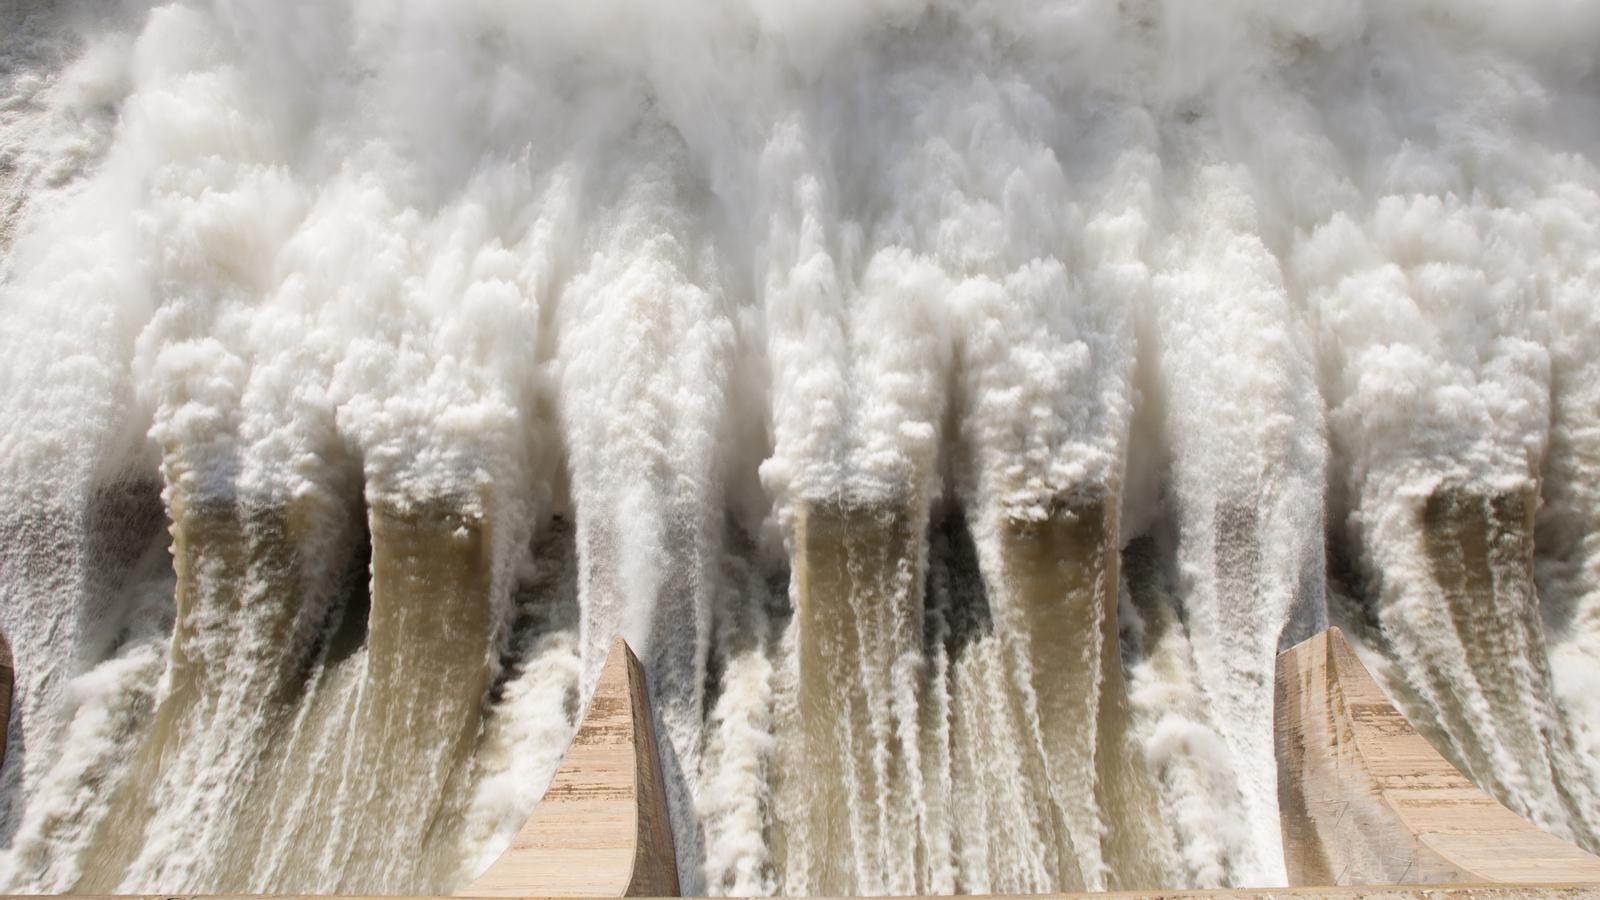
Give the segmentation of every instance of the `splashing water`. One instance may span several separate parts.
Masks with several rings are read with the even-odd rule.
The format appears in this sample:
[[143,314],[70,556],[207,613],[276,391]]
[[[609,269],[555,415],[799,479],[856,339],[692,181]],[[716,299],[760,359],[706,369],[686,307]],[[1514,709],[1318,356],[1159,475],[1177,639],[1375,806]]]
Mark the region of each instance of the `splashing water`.
[[1405,712],[1482,787],[1547,830],[1600,850],[1600,362],[1600,7],[1534,2],[849,2],[537,3],[206,0],[160,4],[0,0],[0,623],[17,657],[17,695],[0,782],[0,890],[429,893],[464,885],[509,843],[558,763],[614,633],[625,634],[646,663],[685,890],[717,894],[953,893],[1282,883],[1270,712],[1274,653],[1331,622],[1347,627]]

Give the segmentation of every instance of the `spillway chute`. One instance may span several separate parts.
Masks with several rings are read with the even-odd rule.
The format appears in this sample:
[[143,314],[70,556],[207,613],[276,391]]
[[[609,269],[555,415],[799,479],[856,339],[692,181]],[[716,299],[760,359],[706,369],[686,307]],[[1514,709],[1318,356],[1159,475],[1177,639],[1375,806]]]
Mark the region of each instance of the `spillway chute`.
[[1013,671],[1029,707],[1035,752],[1040,753],[1054,803],[1070,836],[1085,887],[1142,886],[1160,882],[1171,863],[1165,856],[1167,837],[1148,770],[1129,739],[1129,705],[1123,679],[1117,609],[1121,580],[1116,491],[1099,486],[1088,486],[1047,503],[1044,519],[1009,518],[1001,524],[991,592],[1014,660]]
[[1572,1],[1181,3],[516,3],[0,0],[0,151],[0,620],[18,664],[0,795],[0,891],[448,892],[511,841],[539,798],[620,633],[646,672],[681,889],[717,893],[1007,893],[1276,883],[1284,875],[1270,749],[1274,654],[1332,622],[1361,633],[1372,672],[1416,725],[1498,800],[1582,844],[1600,845],[1600,375],[1595,364],[1600,218],[1594,9]]
[[[257,768],[289,725],[334,591],[333,577],[343,542],[328,535],[319,498],[297,503],[259,503],[233,495],[197,494],[182,482],[167,491],[175,575],[176,616],[160,696],[128,777],[112,795],[111,810],[96,827],[95,852],[78,883],[84,889],[109,890],[159,874],[167,854],[156,834],[190,833],[190,840],[216,839],[237,825],[240,810],[224,806],[198,811],[185,805],[207,801],[191,787],[222,777],[237,780],[235,802],[244,802]],[[217,853],[200,865],[213,877],[247,884],[239,860]]]
[[792,745],[801,754],[784,761],[787,797],[806,797],[805,828],[789,830],[786,861],[813,891],[893,890],[914,885],[918,874],[915,845],[919,827],[912,783],[920,777],[915,718],[921,645],[922,534],[915,524],[926,519],[905,502],[864,500],[805,502],[796,515],[794,530],[793,583],[797,637],[797,714],[803,738]]
[[1411,580],[1399,580],[1389,601],[1378,608],[1385,632],[1411,660],[1404,677],[1426,704],[1418,713],[1438,731],[1468,773],[1498,796],[1524,798],[1522,811],[1547,828],[1593,841],[1594,793],[1585,785],[1567,724],[1556,707],[1547,640],[1534,578],[1534,529],[1537,485],[1528,482],[1506,490],[1451,483],[1439,484],[1415,500],[1414,526],[1422,563]]

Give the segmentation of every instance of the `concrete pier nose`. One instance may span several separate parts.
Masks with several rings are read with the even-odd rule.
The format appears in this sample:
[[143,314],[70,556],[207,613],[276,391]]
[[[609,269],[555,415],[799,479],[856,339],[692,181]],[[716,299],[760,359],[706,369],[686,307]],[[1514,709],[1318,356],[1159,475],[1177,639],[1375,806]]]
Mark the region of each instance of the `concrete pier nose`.
[[590,704],[567,752],[539,803],[510,846],[480,877],[457,892],[458,896],[484,897],[569,896],[678,896],[679,886],[672,836],[642,666],[621,637],[613,641]]
[[1543,884],[1600,883],[1600,859],[1528,823],[1484,793],[1434,750],[1384,695],[1337,628],[1331,628],[1280,654],[1277,664],[1275,730],[1280,808],[1286,864],[1291,885],[1414,884],[1456,882]]

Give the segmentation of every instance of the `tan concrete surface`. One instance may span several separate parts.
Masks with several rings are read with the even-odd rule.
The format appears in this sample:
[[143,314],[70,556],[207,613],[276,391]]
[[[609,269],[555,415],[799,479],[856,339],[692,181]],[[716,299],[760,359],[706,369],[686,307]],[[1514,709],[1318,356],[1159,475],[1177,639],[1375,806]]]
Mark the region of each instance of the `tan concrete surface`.
[[1538,829],[1490,798],[1438,754],[1389,701],[1358,660],[1339,630],[1334,627],[1279,655],[1277,670],[1276,725],[1280,810],[1289,880],[1293,884],[1402,884],[1456,882],[1600,884],[1600,859]]
[[460,891],[459,896],[500,897],[527,896],[677,896],[678,882],[671,833],[641,665],[620,637],[613,644],[587,712],[557,772],[529,820],[508,849],[483,875]]

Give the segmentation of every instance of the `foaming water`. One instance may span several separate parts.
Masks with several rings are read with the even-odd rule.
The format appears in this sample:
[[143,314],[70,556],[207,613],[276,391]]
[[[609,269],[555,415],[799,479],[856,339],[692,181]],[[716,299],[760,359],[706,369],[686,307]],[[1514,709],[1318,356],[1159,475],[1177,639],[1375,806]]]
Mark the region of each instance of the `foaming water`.
[[624,633],[646,663],[684,888],[714,894],[898,894],[1273,884],[1284,878],[1271,759],[1274,654],[1332,621],[1349,629],[1407,715],[1481,786],[1545,828],[1600,849],[1600,469],[1600,329],[1599,12],[1573,3],[960,3],[536,3],[206,2],[83,4],[0,2],[0,626],[17,657],[17,695],[0,782],[0,888],[17,891],[438,893],[469,881],[512,839],[558,763],[613,635]]

